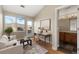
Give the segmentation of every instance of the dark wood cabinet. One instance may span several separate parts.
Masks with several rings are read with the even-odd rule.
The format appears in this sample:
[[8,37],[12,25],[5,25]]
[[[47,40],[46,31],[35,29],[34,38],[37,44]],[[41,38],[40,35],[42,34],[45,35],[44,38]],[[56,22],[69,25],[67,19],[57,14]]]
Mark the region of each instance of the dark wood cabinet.
[[67,47],[71,50],[73,50],[69,47],[72,47],[74,51],[75,50],[76,52],[77,46],[77,33],[65,32],[59,32],[59,39],[60,47],[66,48]]
[[60,32],[59,35],[59,40],[63,42],[68,42],[73,44],[77,44],[77,33],[72,33],[64,32]]
[[59,35],[60,42],[61,41],[63,41],[65,37],[65,33],[64,32],[60,32]]

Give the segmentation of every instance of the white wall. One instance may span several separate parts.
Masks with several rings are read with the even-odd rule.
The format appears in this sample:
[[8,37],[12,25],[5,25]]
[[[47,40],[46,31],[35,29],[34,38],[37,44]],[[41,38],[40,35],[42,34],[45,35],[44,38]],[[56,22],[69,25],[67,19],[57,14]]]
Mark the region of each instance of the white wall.
[[59,31],[61,32],[64,31],[70,31],[70,23],[69,19],[64,20],[63,18],[62,20],[58,20]]
[[[56,23],[57,21],[55,19],[55,8],[60,7],[57,5],[48,5],[50,6],[45,6],[39,13],[36,17],[35,20],[34,28],[34,32],[37,32],[38,27],[40,27],[40,20],[47,19],[49,19],[50,17],[51,21],[51,27],[52,39],[52,48],[56,50],[57,48],[57,40],[56,36],[57,38],[56,34],[57,36],[56,32],[57,34],[56,27],[57,29]],[[45,22],[45,24],[46,24],[46,23]]]
[[2,6],[0,6],[0,37],[2,35],[3,29],[3,15],[2,10]]

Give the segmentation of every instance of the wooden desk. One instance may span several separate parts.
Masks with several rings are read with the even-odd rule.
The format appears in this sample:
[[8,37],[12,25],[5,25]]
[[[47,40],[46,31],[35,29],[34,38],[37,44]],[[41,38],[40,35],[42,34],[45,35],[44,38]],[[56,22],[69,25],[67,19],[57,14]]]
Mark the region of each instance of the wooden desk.
[[46,39],[49,38],[49,42],[50,44],[51,34],[47,33],[42,33],[37,35],[45,37],[44,38],[45,43],[46,41]]

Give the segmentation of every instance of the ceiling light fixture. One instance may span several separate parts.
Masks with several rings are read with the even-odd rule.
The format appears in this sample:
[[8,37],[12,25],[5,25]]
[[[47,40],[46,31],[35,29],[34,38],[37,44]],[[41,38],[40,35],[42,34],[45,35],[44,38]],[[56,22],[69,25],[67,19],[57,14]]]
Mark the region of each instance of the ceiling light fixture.
[[25,6],[24,5],[20,5],[20,7],[25,8]]

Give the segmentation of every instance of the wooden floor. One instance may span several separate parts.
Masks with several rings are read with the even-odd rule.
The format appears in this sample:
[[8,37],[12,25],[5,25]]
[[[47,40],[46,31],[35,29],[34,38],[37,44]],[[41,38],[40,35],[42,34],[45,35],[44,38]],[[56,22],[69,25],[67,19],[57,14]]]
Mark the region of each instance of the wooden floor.
[[58,51],[53,50],[52,48],[52,44],[46,43],[40,40],[41,41],[37,41],[35,42],[44,48],[48,50],[47,54],[64,54],[64,52]]

